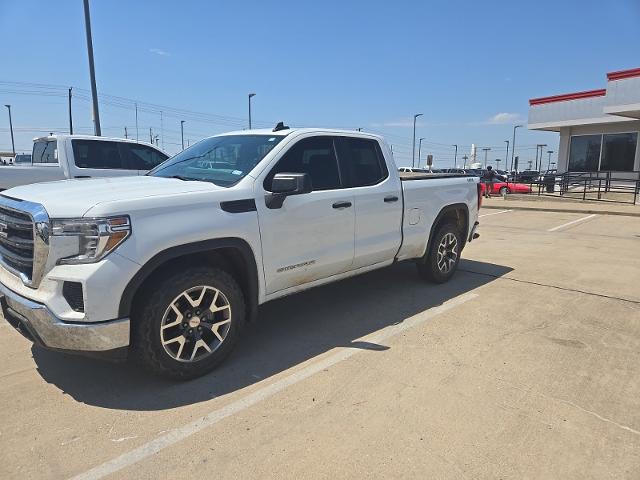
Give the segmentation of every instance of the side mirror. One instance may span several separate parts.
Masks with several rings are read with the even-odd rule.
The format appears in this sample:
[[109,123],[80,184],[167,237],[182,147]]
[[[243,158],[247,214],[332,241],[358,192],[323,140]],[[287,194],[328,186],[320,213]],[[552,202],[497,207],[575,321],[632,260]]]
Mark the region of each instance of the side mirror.
[[265,195],[265,203],[267,208],[274,209],[281,208],[287,196],[304,194],[312,192],[312,184],[311,179],[308,173],[277,173],[272,180],[271,191]]

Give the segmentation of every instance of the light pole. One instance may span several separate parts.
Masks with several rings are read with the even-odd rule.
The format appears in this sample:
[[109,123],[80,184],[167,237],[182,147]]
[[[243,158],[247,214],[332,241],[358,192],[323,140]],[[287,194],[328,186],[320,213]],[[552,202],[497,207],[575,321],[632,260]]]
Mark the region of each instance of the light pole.
[[[537,144],[536,159],[536,170],[542,169],[543,153],[543,149],[548,145],[546,144]],[[539,169],[538,167],[538,149],[540,149],[540,154]]]
[[454,160],[454,168],[457,168],[457,154],[458,146],[459,145],[455,144],[451,146],[453,146],[455,147]]
[[248,96],[248,115],[249,125],[249,129],[252,129],[251,107],[251,99],[257,94],[253,93],[249,93]]
[[551,160],[551,154],[555,152],[551,150],[549,150],[548,152],[547,150],[548,156],[548,166],[547,170],[551,169],[550,168]]
[[423,139],[424,141],[424,137],[419,139],[418,159],[418,168],[420,167],[421,149],[421,144]]
[[15,158],[15,150],[14,137],[12,124],[11,105],[7,104],[4,106],[8,108],[8,111],[9,119],[11,138],[12,145],[12,149],[14,156],[14,160]]
[[492,150],[490,149],[492,148],[486,147],[482,149],[484,151],[485,155],[485,159],[484,164],[486,170],[487,164],[487,159],[488,151]]
[[515,147],[516,129],[522,127],[522,125],[515,125],[513,129],[513,135],[511,147],[512,148],[511,165],[511,171],[513,171],[514,157]]
[[94,62],[92,39],[90,19],[89,0],[84,0],[84,11],[87,46],[89,63],[92,99],[94,126],[94,134],[97,136],[101,136],[101,130],[98,106],[97,89],[96,84]]
[[418,117],[423,115],[422,113],[418,113],[413,116],[413,132],[412,153],[412,167],[416,166],[415,165],[415,139],[416,125],[416,121]]
[[509,140],[505,140],[506,145],[505,162],[505,169],[509,168],[508,167],[508,160],[509,142],[510,144]]
[[181,136],[182,150],[184,150],[184,125],[185,121],[183,120],[182,119],[180,123],[181,127]]

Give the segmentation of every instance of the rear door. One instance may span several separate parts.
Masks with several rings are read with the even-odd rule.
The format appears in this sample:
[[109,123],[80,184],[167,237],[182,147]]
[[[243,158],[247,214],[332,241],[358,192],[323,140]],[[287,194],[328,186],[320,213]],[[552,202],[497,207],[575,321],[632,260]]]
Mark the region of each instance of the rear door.
[[[267,295],[347,271],[351,268],[354,254],[354,230],[355,218],[353,204],[354,200],[352,192],[345,188],[337,162],[334,138],[330,136],[312,136],[297,141],[268,171],[255,182],[256,199],[263,252],[263,263]],[[270,191],[271,182],[275,173],[309,173],[314,190],[310,193],[286,197],[281,208],[270,209],[265,206],[264,195]]]
[[355,251],[353,269],[392,260],[400,247],[401,239],[402,203],[400,178],[396,173],[390,174],[380,145],[377,140],[369,138],[340,137],[337,142],[341,169],[344,173],[345,181],[355,200]]

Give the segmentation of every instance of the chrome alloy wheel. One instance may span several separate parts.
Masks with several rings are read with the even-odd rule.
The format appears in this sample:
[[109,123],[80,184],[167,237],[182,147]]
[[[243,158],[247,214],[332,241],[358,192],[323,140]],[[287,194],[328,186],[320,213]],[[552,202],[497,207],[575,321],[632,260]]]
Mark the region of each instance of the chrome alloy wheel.
[[214,352],[223,343],[229,332],[232,320],[230,303],[222,291],[210,286],[196,286],[185,291],[176,297],[165,311],[161,324],[161,342],[166,353],[176,360],[183,362],[192,362],[201,360]]
[[452,233],[447,233],[442,239],[438,247],[437,254],[437,266],[441,273],[447,274],[454,266],[458,257],[458,242],[456,236]]

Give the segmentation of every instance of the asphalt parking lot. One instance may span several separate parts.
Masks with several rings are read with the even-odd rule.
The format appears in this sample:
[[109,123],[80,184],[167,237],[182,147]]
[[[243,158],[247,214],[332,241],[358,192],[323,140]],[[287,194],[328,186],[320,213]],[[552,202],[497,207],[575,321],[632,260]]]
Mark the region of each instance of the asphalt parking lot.
[[4,322],[0,328],[0,443],[1,449],[0,478],[213,478],[577,478],[640,478],[640,217],[482,209],[480,238],[466,248],[459,272],[449,284],[437,286],[421,283],[412,264],[402,264],[267,304],[230,359],[212,375],[187,383],[173,383],[153,378],[133,366],[109,364],[35,349]]

